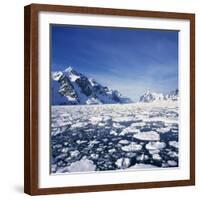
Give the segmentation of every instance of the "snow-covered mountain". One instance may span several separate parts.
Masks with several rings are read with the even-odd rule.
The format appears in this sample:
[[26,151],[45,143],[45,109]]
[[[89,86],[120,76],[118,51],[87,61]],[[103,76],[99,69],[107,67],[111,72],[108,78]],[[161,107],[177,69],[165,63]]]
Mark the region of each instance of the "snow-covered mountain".
[[148,103],[156,101],[177,101],[178,99],[179,92],[177,88],[176,90],[172,91],[168,94],[165,95],[161,93],[154,93],[156,92],[150,93],[152,92],[148,91],[143,95],[140,97],[139,102]]
[[146,103],[155,101],[160,100],[164,100],[164,95],[161,93],[152,93],[149,91],[148,90],[145,94],[140,97],[139,102],[146,102]]
[[164,97],[166,98],[166,99],[175,101],[178,100],[179,92],[177,88],[176,90],[172,91]]
[[123,96],[116,90],[109,89],[109,88],[100,84],[93,79],[89,78],[82,74],[76,71],[71,67],[67,67],[64,71],[51,72],[51,80],[52,78],[51,85],[52,105],[82,105],[89,104],[87,105],[94,104],[104,104],[125,103],[132,103],[131,99],[128,98]]

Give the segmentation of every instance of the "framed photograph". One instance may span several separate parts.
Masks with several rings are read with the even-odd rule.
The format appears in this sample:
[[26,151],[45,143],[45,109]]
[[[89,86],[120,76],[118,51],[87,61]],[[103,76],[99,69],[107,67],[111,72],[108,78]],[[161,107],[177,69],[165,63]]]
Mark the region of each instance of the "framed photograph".
[[32,195],[66,193],[149,188],[195,185],[195,14],[184,13],[160,12],[103,8],[32,4],[25,7],[25,49],[25,107],[24,164],[24,192]]

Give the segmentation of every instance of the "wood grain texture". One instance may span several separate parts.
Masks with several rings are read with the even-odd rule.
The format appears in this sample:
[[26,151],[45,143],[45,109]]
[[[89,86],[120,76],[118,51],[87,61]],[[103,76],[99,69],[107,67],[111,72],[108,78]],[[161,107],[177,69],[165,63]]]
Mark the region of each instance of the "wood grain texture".
[[190,178],[195,185],[195,15],[192,15],[190,19]]
[[[115,190],[122,190],[133,189],[148,188],[171,187],[175,186],[194,185],[195,183],[195,14],[181,13],[162,12],[130,10],[104,8],[84,7],[79,7],[55,5],[32,4],[24,7],[24,83],[24,192],[31,195],[53,194],[66,193],[87,192],[91,192]],[[38,79],[38,13],[41,11],[68,12],[73,13],[98,14],[105,15],[111,15],[141,17],[166,18],[181,19],[186,19],[190,20],[190,180],[167,181],[157,182],[137,183],[117,184],[101,185],[70,187],[48,188],[39,188],[38,183],[38,108],[39,110],[38,101],[38,88],[39,84]]]
[[37,193],[38,187],[38,83],[38,24],[38,12],[33,9],[32,10],[32,6],[26,6],[24,13],[25,14],[24,25],[25,25],[24,30],[25,39],[24,44],[24,49],[25,53],[24,60],[25,58],[24,65],[24,74],[25,86],[24,93],[25,91],[24,98],[25,102],[24,117],[24,126],[25,131],[24,136],[24,179],[24,191],[29,194]]
[[24,59],[24,190],[25,192],[30,194],[31,176],[30,177],[31,166],[30,157],[31,159],[30,152],[30,104],[30,7],[27,7],[24,11]]

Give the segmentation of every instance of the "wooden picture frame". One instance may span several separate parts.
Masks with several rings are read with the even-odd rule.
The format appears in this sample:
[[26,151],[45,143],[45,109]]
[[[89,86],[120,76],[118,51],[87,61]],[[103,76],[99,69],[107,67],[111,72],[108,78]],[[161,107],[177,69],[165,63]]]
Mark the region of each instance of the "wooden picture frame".
[[[134,189],[167,187],[191,185],[195,185],[195,14],[183,13],[162,12],[131,10],[105,8],[85,7],[54,5],[32,4],[24,7],[24,13],[24,89],[24,165],[24,192],[31,195],[55,194],[64,193],[91,192],[101,191]],[[40,42],[39,33],[39,12],[67,13],[78,14],[96,15],[118,17],[133,17],[157,19],[166,19],[185,20],[189,22],[189,51],[190,55],[189,60],[190,83],[189,90],[189,104],[190,116],[188,116],[190,128],[189,135],[189,173],[189,179],[172,180],[162,181],[118,183],[113,184],[83,185],[56,187],[51,187],[41,188],[39,185],[39,150],[39,109],[41,109],[38,102],[40,85],[39,78],[39,40]],[[50,133],[42,133],[46,135]]]

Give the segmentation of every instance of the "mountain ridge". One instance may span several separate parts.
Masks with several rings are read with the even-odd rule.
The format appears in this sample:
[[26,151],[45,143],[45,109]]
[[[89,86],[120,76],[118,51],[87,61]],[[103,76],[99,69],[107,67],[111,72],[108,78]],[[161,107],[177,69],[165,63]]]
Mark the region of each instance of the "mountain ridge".
[[52,82],[51,80],[52,99],[52,105],[82,105],[103,104],[107,104],[120,103],[118,104],[132,103],[132,100],[130,98],[126,97],[121,94],[116,90],[109,89],[109,88],[100,84],[92,78],[89,78],[81,73],[77,72],[73,67],[69,66],[64,71],[60,71],[52,72],[51,75]]
[[158,101],[177,101],[178,99],[179,91],[177,88],[176,90],[172,90],[172,91],[165,95],[163,93],[159,93],[147,91],[146,93],[141,96],[140,97],[139,102],[148,103]]
[[[104,86],[99,83],[93,78],[89,78],[81,73],[77,72],[73,67],[69,66],[65,70],[61,71],[56,71],[51,73],[51,105],[84,105],[107,104],[119,104],[134,103],[131,99],[122,95],[119,91],[110,89],[106,86]],[[166,94],[147,91],[139,98],[139,103],[148,103],[158,101],[177,101],[179,93],[178,88]]]

